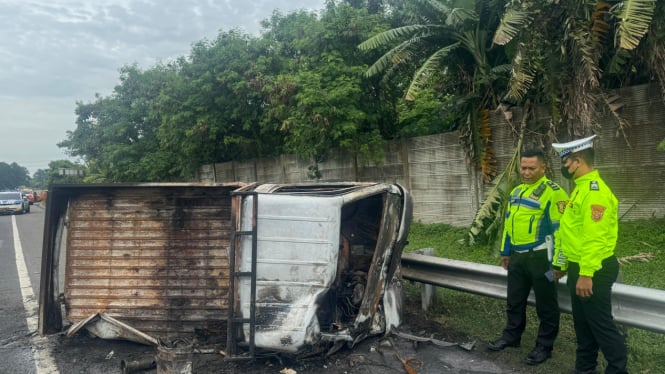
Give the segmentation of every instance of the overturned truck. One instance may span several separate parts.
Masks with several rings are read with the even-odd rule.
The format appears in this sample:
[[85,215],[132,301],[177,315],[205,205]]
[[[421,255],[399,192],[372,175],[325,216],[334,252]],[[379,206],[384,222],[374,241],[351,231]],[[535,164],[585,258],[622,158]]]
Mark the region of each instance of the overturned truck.
[[39,330],[41,334],[60,332],[67,328],[70,335],[83,328],[101,338],[126,339],[148,344],[184,338],[201,343],[222,345],[228,357],[253,357],[257,349],[299,355],[326,352],[331,353],[344,346],[351,346],[370,335],[386,333],[400,324],[401,304],[400,262],[412,215],[412,204],[410,194],[398,184],[369,183],[299,184],[196,184],[143,184],[55,185],[50,188],[46,210],[40,295]]

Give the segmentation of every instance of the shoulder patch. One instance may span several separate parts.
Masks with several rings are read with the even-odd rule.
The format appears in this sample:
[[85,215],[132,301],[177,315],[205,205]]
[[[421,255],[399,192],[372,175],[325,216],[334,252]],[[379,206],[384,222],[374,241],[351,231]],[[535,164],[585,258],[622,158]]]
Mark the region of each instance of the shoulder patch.
[[592,214],[591,217],[593,221],[598,222],[602,220],[606,207],[602,205],[597,205],[593,204],[595,205],[591,205]]
[[554,182],[552,181],[546,181],[547,185],[554,190],[559,190],[560,188],[560,186]]
[[600,189],[597,181],[591,181],[590,184],[590,190],[598,191]]

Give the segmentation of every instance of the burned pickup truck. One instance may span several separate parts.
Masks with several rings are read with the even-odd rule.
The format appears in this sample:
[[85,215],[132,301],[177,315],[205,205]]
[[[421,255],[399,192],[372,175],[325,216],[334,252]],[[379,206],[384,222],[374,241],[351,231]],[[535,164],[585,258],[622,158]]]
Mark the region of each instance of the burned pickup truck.
[[223,346],[228,357],[253,357],[256,349],[299,355],[334,351],[344,346],[351,346],[368,336],[387,332],[400,324],[401,306],[400,260],[411,220],[412,204],[410,194],[398,184],[367,183],[301,184],[196,184],[115,184],[55,185],[49,190],[46,211],[40,295],[39,330],[42,335],[67,330],[71,334],[83,328],[101,338],[130,340],[150,344],[182,338],[203,341],[202,335]]

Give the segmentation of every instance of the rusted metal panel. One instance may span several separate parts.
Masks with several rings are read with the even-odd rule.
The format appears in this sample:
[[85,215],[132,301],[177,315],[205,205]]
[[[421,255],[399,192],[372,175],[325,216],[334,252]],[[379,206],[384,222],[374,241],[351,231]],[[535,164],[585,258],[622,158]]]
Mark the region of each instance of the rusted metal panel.
[[[237,183],[225,186],[184,184],[180,185],[92,185],[61,187],[50,198],[67,198],[68,210],[59,212],[66,215],[66,254],[64,283],[63,288],[66,320],[72,323],[84,321],[96,314],[108,315],[150,336],[166,339],[192,334],[197,329],[218,329],[225,324],[228,309],[229,271],[228,251],[231,237],[231,192],[244,184]],[[57,279],[57,267],[51,270],[51,279]],[[58,219],[47,212],[47,221]],[[49,305],[52,310],[58,305]]]

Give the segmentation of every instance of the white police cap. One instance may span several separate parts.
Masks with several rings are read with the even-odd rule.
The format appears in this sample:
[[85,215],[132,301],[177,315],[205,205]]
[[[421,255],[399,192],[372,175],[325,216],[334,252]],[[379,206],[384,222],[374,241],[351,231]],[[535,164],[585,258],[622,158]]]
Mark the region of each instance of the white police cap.
[[558,153],[562,160],[571,154],[588,148],[592,148],[593,144],[592,140],[597,136],[593,135],[588,137],[581,139],[576,140],[565,143],[553,143],[552,146],[554,150]]

